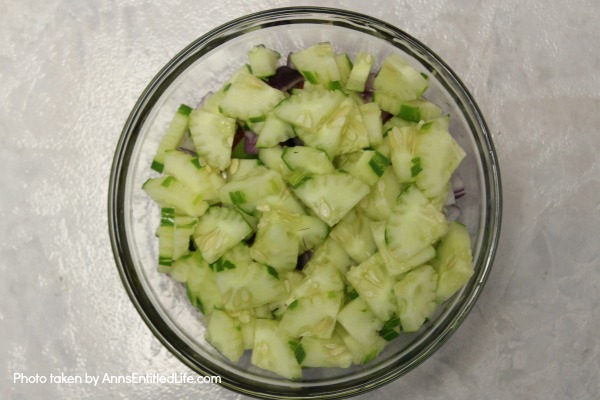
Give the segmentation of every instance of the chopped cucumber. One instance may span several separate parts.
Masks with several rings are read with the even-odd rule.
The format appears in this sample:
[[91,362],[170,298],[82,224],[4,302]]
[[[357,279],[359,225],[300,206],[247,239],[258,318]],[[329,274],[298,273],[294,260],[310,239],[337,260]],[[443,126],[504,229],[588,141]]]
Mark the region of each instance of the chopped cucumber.
[[381,177],[376,181],[368,195],[361,200],[358,206],[359,211],[372,220],[377,221],[385,221],[391,214],[392,210],[396,204],[396,200],[402,191],[402,186],[399,182],[393,170],[392,166],[388,166]]
[[[175,259],[174,255],[175,251],[175,212],[174,208],[161,208],[161,220],[158,232],[159,243],[158,260],[159,267],[170,267],[174,258]],[[167,268],[166,271],[171,270]]]
[[412,126],[399,128],[395,127],[388,133],[389,142],[391,150],[391,160],[394,171],[397,178],[400,183],[406,183],[413,182],[416,176],[421,172],[420,163],[420,157],[416,155],[417,138],[419,133],[417,128]]
[[[428,87],[428,80],[405,61],[402,57],[394,53],[386,57],[374,81],[374,90],[402,101],[417,99]],[[381,108],[386,109],[380,104]]]
[[446,116],[436,120],[434,120],[426,124],[421,127],[418,142],[415,151],[420,160],[420,166],[421,170],[416,176],[416,184],[423,192],[428,197],[434,197],[440,194],[445,188],[450,179],[451,175],[458,166],[466,154],[463,150],[448,132],[448,124]]
[[351,175],[346,173],[336,172],[332,173],[314,176],[293,190],[303,202],[320,218],[330,226],[334,225],[342,219],[369,191],[369,187]]
[[436,105],[424,99],[418,99],[401,103],[400,109],[397,116],[405,120],[414,122],[427,121],[439,117],[441,114],[441,109]]
[[372,102],[359,105],[359,110],[362,116],[363,122],[368,134],[369,145],[372,147],[379,145],[383,140],[383,129],[381,115],[381,110],[377,103]]
[[215,273],[209,266],[207,262],[203,260],[199,253],[193,253],[189,256],[184,258],[181,265],[186,269],[186,291],[190,302],[206,316],[210,316],[213,310],[223,308],[223,303],[221,293],[217,285]]
[[315,252],[313,256],[306,265],[303,270],[306,274],[310,276],[314,270],[318,270],[325,269],[332,265],[339,273],[345,276],[348,268],[355,263],[340,244],[330,236],[329,236]]
[[393,281],[387,273],[382,256],[377,253],[359,265],[351,268],[347,274],[347,278],[359,295],[378,318],[384,321],[389,319],[395,311],[395,304],[392,292]]
[[329,367],[348,368],[352,362],[352,355],[338,334],[334,334],[329,338],[304,337],[301,342],[306,355],[302,363],[302,367]]
[[208,112],[201,109],[196,109],[190,115],[190,120],[189,125],[190,133],[198,154],[205,158],[208,164],[216,169],[223,170],[229,166],[234,135],[236,130],[236,123],[234,119]]
[[273,372],[288,379],[299,379],[302,375],[300,364],[297,359],[296,352],[298,352],[298,347],[295,342],[291,347],[289,342],[294,342],[292,337],[283,332],[279,327],[279,322],[272,320],[258,319],[255,321],[254,342],[251,363],[259,367]]
[[335,61],[339,71],[340,77],[339,81],[341,85],[345,85],[350,75],[353,66],[350,58],[347,53],[335,54]]
[[275,74],[277,65],[281,55],[277,52],[268,48],[263,45],[257,45],[247,52],[247,56],[251,71],[254,76],[261,78],[269,77]]
[[207,262],[212,263],[218,260],[225,252],[233,247],[240,242],[252,232],[251,227],[241,215],[235,210],[223,207],[213,206],[198,220],[193,237],[197,247],[202,256]]
[[290,59],[298,71],[304,76],[306,80],[313,84],[325,84],[334,81],[340,82],[340,73],[335,58],[335,54],[330,43],[320,43],[301,51],[291,54]]
[[182,152],[178,150],[169,150],[164,153],[164,173],[173,176],[183,183],[196,193],[201,194],[204,200],[213,205],[219,201],[218,189],[226,183],[219,171],[207,165],[203,166],[201,162],[198,158]]
[[222,256],[213,266],[216,272],[215,279],[220,292],[224,307],[228,311],[237,311],[250,309],[283,300],[286,295],[286,288],[279,276],[272,273],[269,266],[253,261],[250,255],[251,251],[246,244],[240,243]]
[[142,188],[156,203],[163,207],[170,207],[174,208],[176,212],[195,217],[203,215],[208,208],[208,204],[201,194],[197,194],[186,185],[172,176],[162,176],[164,177],[152,178],[146,181]]
[[[376,57],[359,50],[353,61],[346,53],[336,53],[330,43],[319,43],[288,57],[296,68],[278,66],[280,53],[261,44],[253,47],[247,52],[248,63],[237,70],[217,92],[207,94],[196,109],[181,105],[160,142],[151,167],[161,175],[147,180],[142,188],[161,208],[157,255],[159,271],[184,285],[190,304],[204,315],[206,338],[225,358],[237,363],[246,349],[252,351],[250,363],[288,379],[301,379],[303,368],[331,367],[346,368],[353,364],[365,364],[377,357],[387,343],[406,332],[417,332],[442,302],[459,292],[474,273],[469,232],[458,222],[448,223],[444,214],[451,177],[466,154],[449,133],[449,116],[441,116],[441,108],[422,97],[429,81],[398,54],[389,54],[378,71],[372,71]],[[247,140],[249,129],[257,135],[255,144]],[[193,145],[196,154],[181,149]],[[384,125],[387,112],[394,114]]]
[[233,362],[237,362],[244,351],[243,337],[240,323],[230,316],[224,311],[218,310],[214,310],[207,323],[206,336],[207,341],[215,347],[226,357]]
[[383,174],[390,162],[388,158],[384,156],[380,153],[374,150],[360,150],[355,152],[342,155],[338,157],[337,162],[338,168],[347,172],[348,172],[368,185],[373,185]]
[[319,127],[322,122],[341,104],[345,97],[340,91],[334,91],[317,90],[313,91],[299,91],[289,97],[274,108],[275,115],[282,120],[286,121],[296,127],[299,127],[310,131]]
[[275,146],[284,141],[295,136],[293,128],[289,123],[282,120],[273,113],[272,112],[267,115],[261,130],[258,133],[258,138],[255,146],[260,149]]
[[359,92],[363,92],[365,88],[365,84],[371,71],[372,66],[375,60],[374,56],[368,53],[362,52],[358,52],[355,59],[352,69],[347,82],[346,83],[346,89],[349,90]]
[[287,309],[283,314],[280,324],[280,329],[294,337],[306,337],[331,338],[336,323],[336,319],[343,300],[343,291],[331,291],[324,293],[319,293],[309,297],[304,297],[294,300],[294,306],[289,305]]
[[410,185],[398,198],[398,203],[387,221],[385,233],[385,241],[390,250],[394,252],[394,256],[400,261],[407,261],[436,242],[446,233],[448,226],[445,216],[437,210],[418,188]]
[[259,151],[259,159],[266,167],[275,171],[279,173],[283,178],[287,178],[292,172],[292,171],[282,159],[284,149],[279,146],[275,146],[267,148],[261,148]]
[[333,229],[330,236],[336,241],[355,262],[360,263],[372,256],[377,250],[370,231],[370,226],[367,219],[354,211],[350,211]]
[[296,146],[294,147],[286,147],[283,151],[281,158],[292,171],[300,170],[310,174],[323,174],[333,172],[335,169],[325,152],[311,147],[301,146]]
[[385,346],[386,342],[378,333],[383,327],[383,321],[377,318],[362,299],[357,297],[349,303],[345,305],[338,315],[338,321],[341,329],[336,330],[353,355],[353,362],[357,364],[369,363]]
[[438,275],[432,267],[428,265],[423,265],[412,270],[402,277],[393,287],[398,306],[398,313],[403,332],[413,332],[418,330],[424,322],[427,319],[432,315],[436,308],[436,290]]
[[436,292],[436,301],[442,302],[448,299],[467,283],[473,274],[473,268],[470,238],[467,228],[463,225],[457,222],[453,222],[449,225],[448,232],[441,239],[437,249],[437,257],[431,261],[431,265],[435,268],[439,276]]
[[164,154],[167,150],[171,150],[176,148],[182,140],[188,129],[188,121],[189,115],[192,110],[192,108],[184,104],[182,104],[178,109],[169,125],[165,134],[160,141],[156,154],[150,167],[158,172],[163,172],[164,164]]
[[241,72],[231,84],[219,104],[222,111],[230,117],[248,121],[264,120],[267,114],[280,102],[286,97],[281,91],[273,88],[263,81],[249,73],[245,72]]

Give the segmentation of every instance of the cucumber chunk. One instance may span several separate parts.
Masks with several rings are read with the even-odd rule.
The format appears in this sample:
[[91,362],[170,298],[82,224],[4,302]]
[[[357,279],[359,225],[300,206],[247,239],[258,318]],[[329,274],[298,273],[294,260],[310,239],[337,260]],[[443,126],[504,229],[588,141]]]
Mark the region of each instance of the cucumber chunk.
[[223,207],[213,206],[198,220],[193,237],[195,243],[202,256],[208,263],[212,263],[216,261],[227,251],[243,240],[247,236],[252,232],[251,227],[241,215],[235,210]]
[[150,167],[158,172],[163,172],[164,164],[164,153],[168,150],[176,149],[188,130],[188,121],[189,115],[192,110],[192,108],[184,104],[182,104],[176,112],[158,146],[156,154]]
[[390,162],[388,158],[384,156],[380,153],[374,150],[360,150],[355,152],[341,155],[337,158],[336,163],[339,169],[346,171],[370,186],[374,184],[383,174]]
[[387,245],[398,261],[407,261],[436,242],[446,233],[448,226],[445,216],[437,210],[418,188],[410,185],[398,198],[398,203],[393,211],[386,224],[385,239]]
[[343,300],[343,292],[330,291],[325,293],[319,293],[309,297],[303,297],[295,300],[287,309],[283,314],[280,324],[280,329],[294,337],[306,337],[331,338],[336,323],[336,319]]
[[250,309],[283,300],[287,294],[285,286],[279,275],[274,275],[267,265],[255,262],[250,255],[250,250],[246,244],[240,243],[223,255],[219,261],[222,267],[218,267],[218,261],[213,268],[217,271],[215,275],[216,282],[223,301],[223,307],[230,312]]
[[263,78],[271,76],[275,74],[278,62],[281,56],[279,53],[262,45],[257,45],[248,51],[247,56],[251,71],[253,75],[259,78]]
[[378,318],[383,321],[387,320],[394,314],[396,306],[392,292],[393,280],[388,274],[385,268],[383,259],[379,253],[377,253],[357,266],[353,267],[348,271],[347,278],[359,295]]
[[283,142],[290,138],[295,137],[295,133],[291,125],[277,117],[274,113],[270,112],[267,116],[261,129],[258,133],[258,138],[255,146],[260,149],[275,146],[282,142]]
[[302,366],[307,367],[329,367],[348,368],[352,362],[352,355],[338,334],[333,334],[330,338],[304,337],[301,342],[305,352],[306,356],[302,362]]
[[296,146],[294,147],[286,147],[283,151],[281,158],[292,171],[300,170],[310,174],[323,174],[335,171],[335,169],[325,152],[314,148],[302,146]]
[[403,187],[399,182],[393,170],[392,166],[388,166],[381,177],[376,181],[368,195],[361,200],[358,206],[359,211],[372,220],[377,221],[385,221],[391,214],[392,210],[395,206],[396,200],[402,191]]
[[233,139],[236,129],[236,124],[235,119],[211,113],[201,109],[193,110],[190,116],[189,127],[192,140],[196,148],[196,152],[206,160],[209,165],[217,169],[222,170],[226,169],[230,164]]
[[335,59],[335,55],[332,47],[330,43],[320,43],[299,52],[293,53],[290,56],[291,61],[299,72],[304,76],[306,80],[313,84],[325,84],[332,81],[340,81],[340,73]]
[[271,87],[268,84],[247,72],[240,72],[230,86],[223,97],[219,105],[223,113],[232,118],[240,119],[246,121],[263,119],[275,106],[285,98],[285,95],[280,91]]
[[346,173],[334,172],[329,174],[317,175],[304,182],[294,190],[300,199],[320,218],[330,226],[334,225],[342,219],[369,191],[369,187],[365,184],[351,175]]
[[171,176],[164,176],[157,178],[151,178],[146,181],[142,187],[145,192],[158,204],[162,207],[167,207],[174,208],[176,213],[197,217],[203,215],[208,207],[208,203],[204,200],[202,195],[194,193],[188,186]]
[[[417,99],[428,87],[428,80],[424,77],[404,60],[400,55],[394,53],[386,57],[374,81],[374,90],[393,97],[401,101]],[[380,104],[381,108],[386,109]]]
[[194,192],[202,195],[204,200],[212,205],[219,201],[218,189],[225,184],[225,181],[219,172],[208,165],[203,166],[201,161],[196,157],[190,155],[178,150],[169,150],[164,152],[164,173],[173,176],[190,188]]
[[430,122],[421,127],[418,142],[415,151],[419,158],[421,171],[416,176],[416,184],[423,192],[428,197],[434,197],[439,195],[445,188],[452,174],[466,155],[464,151],[452,137],[448,131],[448,121],[446,117],[441,118]]
[[377,250],[370,231],[370,226],[367,219],[354,211],[350,211],[333,229],[330,236],[337,242],[354,261],[361,263],[373,255]]
[[388,134],[389,141],[391,152],[390,156],[395,175],[400,183],[409,183],[414,181],[416,176],[421,172],[420,164],[421,160],[416,154],[418,131],[416,127],[410,126],[400,128],[394,127]]
[[368,53],[362,52],[358,52],[355,59],[352,69],[347,82],[346,83],[346,89],[352,91],[363,92],[365,88],[365,84],[368,78],[375,60],[374,56]]
[[467,283],[473,274],[473,262],[472,258],[470,237],[467,228],[463,225],[457,222],[453,222],[449,225],[448,232],[441,239],[437,249],[437,257],[431,261],[431,265],[435,268],[439,276],[436,292],[436,302],[442,302],[448,299]]
[[377,318],[365,303],[360,297],[357,297],[349,303],[345,305],[338,315],[337,319],[342,329],[335,329],[340,336],[353,355],[353,362],[357,364],[363,364],[372,360],[385,346],[386,342],[378,333],[383,326],[383,321]]
[[346,98],[341,92],[337,91],[316,90],[314,91],[298,91],[293,94],[274,108],[274,112],[277,117],[297,127],[310,131],[317,128],[342,102]]
[[415,332],[421,327],[425,320],[432,315],[436,308],[436,290],[438,275],[432,267],[428,265],[423,265],[412,270],[405,275],[395,284],[393,288],[398,306],[398,313],[403,331],[408,332]]
[[[181,260],[181,265],[186,271],[185,284],[186,282],[186,292],[191,303],[197,308],[206,316],[210,316],[215,309],[219,309],[223,307],[223,303],[220,291],[217,284],[215,274],[206,261],[202,259],[199,253],[191,253],[190,255]],[[180,261],[176,262],[179,266]]]
[[243,353],[244,349],[241,327],[238,321],[231,317],[224,311],[218,310],[214,310],[207,323],[206,340],[210,343],[226,357],[233,362],[237,362]]
[[289,344],[294,339],[279,328],[279,322],[273,320],[257,319],[255,323],[254,342],[251,363],[256,366],[273,372],[288,379],[299,379],[302,375],[301,367],[296,358],[295,352]]

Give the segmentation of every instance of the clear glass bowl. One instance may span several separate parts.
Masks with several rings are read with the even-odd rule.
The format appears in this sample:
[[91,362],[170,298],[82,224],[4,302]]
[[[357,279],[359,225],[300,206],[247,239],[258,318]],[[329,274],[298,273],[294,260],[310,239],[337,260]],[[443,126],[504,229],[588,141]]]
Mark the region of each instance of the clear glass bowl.
[[[403,375],[424,361],[443,344],[465,318],[479,295],[489,274],[499,235],[501,216],[501,194],[498,164],[489,131],[474,100],[459,79],[443,61],[424,45],[392,25],[361,14],[335,9],[307,7],[295,7],[264,11],[231,21],[200,37],[177,55],[152,80],[135,105],[125,125],[115,153],[109,191],[109,226],[116,263],[129,296],[142,317],[157,338],[177,357],[192,369],[202,375],[220,375],[224,386],[241,393],[264,398],[346,398],[378,387]],[[434,317],[417,333],[403,335],[389,344],[375,360],[364,366],[354,366],[349,369],[306,369],[302,381],[294,382],[279,378],[250,364],[247,353],[237,365],[229,362],[205,341],[203,317],[189,304],[182,286],[157,271],[157,241],[154,235],[159,219],[159,210],[141,189],[143,182],[154,174],[149,167],[160,139],[170,119],[181,103],[195,106],[207,92],[216,90],[245,60],[247,49],[261,43],[284,54],[324,41],[331,42],[336,50],[348,52],[353,58],[357,51],[367,51],[376,56],[379,64],[388,53],[399,52],[416,68],[430,75],[430,86],[425,96],[451,115],[450,131],[468,154],[457,171],[466,186],[467,195],[459,200],[463,215],[459,218],[468,228],[472,238],[475,274],[467,285],[440,308]]]

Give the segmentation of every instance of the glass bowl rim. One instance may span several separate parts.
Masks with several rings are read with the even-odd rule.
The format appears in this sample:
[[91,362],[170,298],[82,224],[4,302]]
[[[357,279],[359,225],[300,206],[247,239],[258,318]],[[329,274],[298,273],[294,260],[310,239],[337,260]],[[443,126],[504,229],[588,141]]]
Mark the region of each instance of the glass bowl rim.
[[[130,156],[141,127],[149,111],[165,90],[181,73],[199,57],[192,57],[195,50],[207,45],[217,47],[229,40],[229,36],[222,36],[233,30],[234,37],[248,33],[248,27],[260,27],[278,25],[287,19],[288,23],[307,23],[322,24],[328,22],[326,18],[338,18],[338,24],[359,31],[363,30],[341,24],[341,20],[360,22],[394,37],[405,40],[436,63],[459,90],[466,100],[466,108],[472,112],[476,127],[480,130],[482,146],[488,152],[480,155],[485,177],[484,181],[488,203],[487,220],[479,222],[488,228],[480,256],[481,268],[477,281],[463,303],[437,336],[426,346],[406,365],[388,368],[370,381],[361,381],[342,387],[323,385],[312,393],[293,391],[286,393],[273,389],[254,387],[250,381],[243,382],[227,376],[223,377],[221,385],[238,393],[263,398],[280,398],[284,397],[305,398],[340,398],[357,395],[377,388],[405,374],[425,361],[453,334],[472,309],[488,278],[499,241],[502,211],[500,171],[492,138],[478,105],[461,80],[440,57],[422,43],[407,33],[388,23],[367,15],[337,8],[299,6],[268,9],[234,19],[211,30],[193,41],[170,60],[154,77],[139,97],[124,126],[115,151],[111,170],[108,194],[108,217],[109,233],[114,257],[120,277],[130,299],[145,323],[160,342],[183,363],[196,372],[203,376],[218,375],[223,372],[211,365],[206,365],[205,360],[194,356],[193,350],[177,337],[161,319],[143,290],[131,259],[125,234],[124,200]],[[268,23],[270,18],[280,18],[277,22]]]

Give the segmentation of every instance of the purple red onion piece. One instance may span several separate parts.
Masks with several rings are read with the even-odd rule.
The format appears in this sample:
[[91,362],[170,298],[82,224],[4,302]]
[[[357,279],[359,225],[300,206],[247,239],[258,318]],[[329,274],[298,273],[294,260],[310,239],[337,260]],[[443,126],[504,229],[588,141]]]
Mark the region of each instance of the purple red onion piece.
[[258,140],[258,135],[254,132],[250,130],[245,130],[244,133],[244,149],[245,153],[250,154],[258,154],[258,150],[256,146],[257,138]]
[[299,88],[303,87],[304,79],[302,75],[296,70],[287,66],[281,66],[276,69],[276,74],[268,78],[267,83],[272,87],[280,90],[286,92],[294,88]]
[[382,111],[381,114],[382,123],[384,124],[391,119],[394,115],[386,111]]
[[451,185],[452,189],[455,199],[459,199],[460,198],[466,194],[466,189],[464,183],[459,177],[455,175],[455,176],[452,177],[451,181]]
[[304,268],[304,267],[312,257],[314,252],[310,251],[306,251],[299,256],[297,261],[297,265],[296,269],[301,270]]

